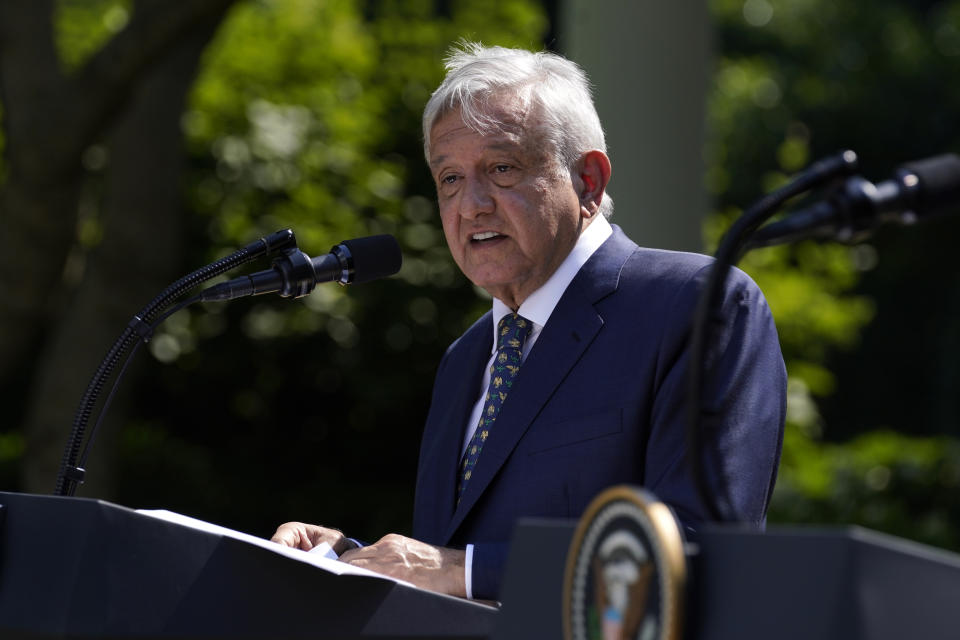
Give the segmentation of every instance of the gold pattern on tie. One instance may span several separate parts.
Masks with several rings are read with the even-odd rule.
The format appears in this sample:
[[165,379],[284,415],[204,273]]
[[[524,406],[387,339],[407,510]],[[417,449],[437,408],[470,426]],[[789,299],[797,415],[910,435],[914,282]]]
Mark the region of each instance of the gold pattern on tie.
[[491,376],[488,391],[485,397],[485,405],[477,428],[461,461],[457,492],[458,504],[470,479],[480,453],[487,439],[511,387],[519,372],[522,356],[522,347],[532,328],[531,322],[516,314],[508,314],[498,323],[498,342],[497,353],[490,371]]

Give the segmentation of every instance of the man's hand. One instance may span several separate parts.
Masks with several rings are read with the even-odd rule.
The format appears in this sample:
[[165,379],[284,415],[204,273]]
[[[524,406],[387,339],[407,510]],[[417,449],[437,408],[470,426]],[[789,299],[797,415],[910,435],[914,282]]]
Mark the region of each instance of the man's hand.
[[325,542],[330,545],[334,552],[341,556],[345,551],[355,548],[355,544],[345,537],[340,530],[298,522],[289,522],[280,526],[270,540],[282,545],[308,551]]
[[433,546],[398,534],[389,534],[374,544],[345,552],[341,557],[341,561],[409,582],[419,587],[460,597],[466,597],[464,566],[465,562],[465,551]]

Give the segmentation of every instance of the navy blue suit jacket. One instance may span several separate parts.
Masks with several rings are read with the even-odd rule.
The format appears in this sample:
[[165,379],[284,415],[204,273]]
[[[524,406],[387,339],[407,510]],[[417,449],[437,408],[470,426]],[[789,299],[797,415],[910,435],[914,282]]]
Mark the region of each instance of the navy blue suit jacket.
[[[685,388],[691,320],[711,261],[706,256],[639,248],[615,226],[613,234],[592,256],[569,285],[527,357],[485,445],[458,507],[454,496],[464,428],[479,388],[482,370],[492,351],[492,318],[488,312],[449,348],[439,367],[421,446],[414,512],[414,538],[451,548],[474,544],[473,595],[479,598],[496,598],[510,538],[518,517],[578,518],[600,490],[622,483],[644,486],[672,508],[683,524],[691,528],[708,517],[690,478],[685,443]],[[762,526],[775,479],[783,433],[786,375],[773,320],[758,287],[743,273],[735,269],[724,292],[722,310],[714,324],[705,390],[703,418],[709,443],[719,463],[705,470],[709,479],[722,475],[734,508],[755,526]]]

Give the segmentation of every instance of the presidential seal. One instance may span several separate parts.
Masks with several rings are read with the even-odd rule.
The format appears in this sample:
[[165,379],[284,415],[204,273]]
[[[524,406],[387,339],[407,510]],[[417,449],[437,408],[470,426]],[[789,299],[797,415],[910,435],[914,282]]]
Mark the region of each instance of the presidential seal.
[[604,491],[591,502],[577,526],[567,560],[563,596],[564,640],[680,640],[682,633],[683,600],[686,578],[686,568],[680,529],[670,509],[648,492],[635,487],[617,486]]

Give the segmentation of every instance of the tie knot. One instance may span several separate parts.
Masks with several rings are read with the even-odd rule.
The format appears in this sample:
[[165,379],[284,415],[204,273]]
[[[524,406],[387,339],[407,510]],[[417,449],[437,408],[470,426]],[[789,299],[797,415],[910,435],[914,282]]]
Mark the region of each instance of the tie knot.
[[526,339],[532,329],[533,323],[515,313],[504,316],[498,324],[498,349],[511,348],[521,350]]

